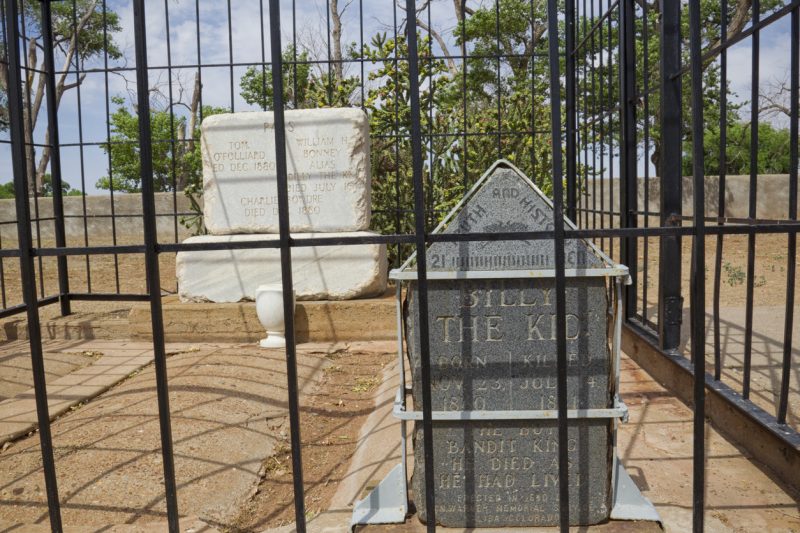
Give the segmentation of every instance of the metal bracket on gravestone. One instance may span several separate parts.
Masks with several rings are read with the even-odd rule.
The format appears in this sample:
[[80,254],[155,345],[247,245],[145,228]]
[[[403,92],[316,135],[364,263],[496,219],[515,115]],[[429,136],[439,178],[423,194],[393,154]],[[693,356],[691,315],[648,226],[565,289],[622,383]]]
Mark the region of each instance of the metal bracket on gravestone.
[[354,506],[351,521],[351,532],[357,525],[404,523],[407,515],[407,495],[405,479],[405,471],[402,464],[397,464],[381,482],[363,499],[356,502]]
[[613,504],[610,516],[611,520],[627,520],[654,521],[663,525],[659,515],[652,503],[644,497],[618,458],[614,456],[614,467],[615,471],[613,493]]

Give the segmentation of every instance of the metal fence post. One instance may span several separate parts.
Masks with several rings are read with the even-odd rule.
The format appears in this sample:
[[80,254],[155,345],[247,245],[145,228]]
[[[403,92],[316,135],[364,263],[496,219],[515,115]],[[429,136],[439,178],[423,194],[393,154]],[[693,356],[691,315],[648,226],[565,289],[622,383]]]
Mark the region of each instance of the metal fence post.
[[703,71],[701,54],[700,5],[699,0],[690,0],[689,9],[692,129],[693,197],[693,221],[695,232],[692,257],[691,280],[692,337],[691,341],[694,366],[693,401],[694,405],[693,432],[693,529],[696,533],[702,533],[704,528],[705,476],[705,305],[706,298],[705,291],[705,197],[704,132],[703,91],[702,75]]
[[22,75],[20,71],[20,59],[19,12],[17,0],[6,2],[6,20],[8,68],[8,104],[17,227],[20,255],[20,277],[23,299],[27,314],[28,331],[38,425],[51,531],[60,532],[62,528],[60,509],[47,399],[46,380],[41,337],[34,262],[26,163],[22,85]]
[[134,27],[135,47],[140,160],[140,175],[141,179],[147,286],[150,305],[159,417],[161,444],[169,531],[175,533],[179,532],[179,523],[170,412],[161,296],[156,217],[153,182],[153,168],[146,35],[145,4],[144,0],[134,0]]
[[[634,0],[623,0],[621,5],[620,44],[620,68],[621,80],[620,103],[621,107],[622,149],[620,166],[622,183],[622,195],[620,204],[620,227],[625,228],[635,228],[638,224],[636,211],[638,206],[637,175],[636,95],[636,65],[634,33],[635,19]],[[625,237],[621,243],[621,259],[628,267],[632,283],[625,287],[624,313],[627,320],[636,314],[638,250],[637,237]]]
[[[53,208],[55,241],[57,247],[65,247],[66,245],[62,182],[60,145],[56,96],[55,69],[51,9],[51,0],[42,0],[41,5],[41,19],[44,62],[45,70],[48,129],[49,142],[51,149],[51,155],[50,168],[52,180]],[[57,262],[61,315],[65,316],[71,314],[71,306],[69,293],[68,260],[66,256],[57,256]]]
[[[306,532],[299,405],[299,392],[297,376],[296,342],[295,333],[293,288],[288,181],[284,112],[284,100],[283,79],[282,75],[273,75],[272,80],[277,184],[281,263],[281,273],[286,346],[287,389],[289,410],[296,530],[300,533]],[[280,14],[280,0],[269,0],[270,43],[271,49],[272,72],[283,73]]]
[[567,215],[570,220],[577,224],[577,134],[576,82],[575,33],[575,0],[566,0],[565,13],[565,75],[566,111],[565,115],[566,125],[566,191]]
[[432,415],[428,297],[427,263],[426,258],[425,197],[424,192],[422,147],[420,115],[419,59],[417,41],[416,4],[414,0],[406,0],[408,61],[409,73],[409,96],[411,112],[410,120],[414,205],[415,235],[415,244],[417,256],[420,338],[420,366],[422,385],[422,399],[426,502],[427,532],[434,533],[436,529]]
[[[659,158],[661,226],[680,226],[682,213],[682,148],[681,144],[682,120],[681,77],[677,76],[681,62],[680,17],[681,3],[670,0],[662,0],[661,5],[661,95],[661,152]],[[683,302],[681,294],[681,237],[676,235],[661,236],[659,250],[659,308],[658,319],[660,348],[666,351],[677,351],[680,342]]]
[[556,0],[548,0],[547,12],[548,34],[549,84],[551,100],[551,130],[553,149],[553,198],[554,238],[553,242],[555,259],[556,323],[557,406],[558,434],[559,523],[561,532],[568,532],[570,523],[569,486],[568,422],[566,319],[565,242],[563,206],[563,191],[562,178],[563,164],[560,139],[561,133],[561,104],[559,60],[558,4]]

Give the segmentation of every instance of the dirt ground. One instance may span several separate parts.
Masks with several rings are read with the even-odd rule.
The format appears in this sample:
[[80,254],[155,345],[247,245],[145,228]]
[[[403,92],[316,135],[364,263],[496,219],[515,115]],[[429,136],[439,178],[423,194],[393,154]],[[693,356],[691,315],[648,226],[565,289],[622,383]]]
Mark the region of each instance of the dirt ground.
[[[293,522],[292,473],[286,397],[285,359],[281,350],[262,350],[252,345],[201,345],[168,352],[172,430],[180,511],[183,516],[196,516],[221,529],[232,531],[254,531]],[[64,524],[71,526],[101,526],[109,524],[145,524],[165,519],[165,512],[154,371],[151,365],[53,422],[52,430]],[[310,517],[327,508],[354,451],[361,425],[373,408],[373,395],[384,365],[395,360],[384,351],[384,347],[350,351],[344,346],[302,345],[298,350],[306,505]],[[4,447],[0,454],[0,525],[46,523],[46,505],[38,434],[34,433]],[[95,341],[77,348],[52,344],[46,351],[46,364],[64,373],[64,352],[71,350],[79,357],[89,357],[113,345],[113,341]],[[0,344],[0,357],[9,352],[10,362],[22,343]],[[58,376],[49,370],[48,379]]]
[[[92,256],[87,263],[86,256],[73,256],[69,258],[70,288],[73,292],[100,292],[145,293],[144,260],[140,254],[120,254],[116,258],[112,255]],[[787,235],[764,235],[757,236],[755,249],[756,265],[754,283],[754,305],[783,305],[786,297]],[[746,293],[747,249],[747,235],[724,236],[722,260],[720,302],[722,306],[744,306]],[[648,238],[647,243],[647,259],[645,263],[645,239],[639,239],[638,283],[641,309],[646,279],[647,297],[647,317],[654,321],[656,315],[658,282],[658,238]],[[0,297],[4,294],[3,308],[22,303],[19,282],[18,259],[2,258]],[[38,286],[41,294],[50,295],[58,293],[58,279],[55,257],[36,258]],[[160,255],[160,284],[164,293],[176,293],[175,254]],[[711,236],[706,239],[706,295],[708,307],[712,304],[716,249],[716,236]],[[691,239],[685,237],[683,244],[682,284],[686,307],[689,302],[691,251]],[[619,260],[619,239],[613,243],[614,259]],[[598,241],[608,253],[612,248],[608,240]],[[647,276],[643,270],[647,264]]]
[[[302,398],[300,411],[303,449],[303,467],[306,513],[309,520],[327,508],[349,466],[361,425],[373,410],[373,393],[379,384],[382,368],[395,362],[395,357],[385,353],[351,350],[333,353],[326,356],[333,363],[324,370],[317,387]],[[294,522],[294,504],[292,486],[292,456],[288,440],[284,441],[276,454],[266,460],[263,467],[264,475],[257,492],[245,505],[234,521],[230,531],[260,531],[268,528],[283,526]]]

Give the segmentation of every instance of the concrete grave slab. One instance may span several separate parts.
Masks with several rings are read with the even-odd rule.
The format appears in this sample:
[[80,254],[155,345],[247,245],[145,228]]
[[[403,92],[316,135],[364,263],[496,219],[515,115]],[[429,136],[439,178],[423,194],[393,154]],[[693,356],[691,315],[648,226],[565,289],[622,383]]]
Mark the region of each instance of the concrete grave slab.
[[[293,280],[297,300],[342,300],[380,296],[386,291],[387,265],[386,246],[382,244],[364,244],[311,247],[297,247],[292,249]],[[279,248],[255,248],[253,249],[183,252],[177,253],[176,268],[180,298],[185,301],[235,302],[254,299],[258,285],[281,282],[281,261]],[[189,238],[184,243],[243,242],[261,240],[279,241],[279,234],[251,234],[222,236],[207,235]],[[297,241],[308,238],[341,236],[350,237],[375,235],[368,232],[348,232],[350,233],[326,234],[305,233],[292,235]]]

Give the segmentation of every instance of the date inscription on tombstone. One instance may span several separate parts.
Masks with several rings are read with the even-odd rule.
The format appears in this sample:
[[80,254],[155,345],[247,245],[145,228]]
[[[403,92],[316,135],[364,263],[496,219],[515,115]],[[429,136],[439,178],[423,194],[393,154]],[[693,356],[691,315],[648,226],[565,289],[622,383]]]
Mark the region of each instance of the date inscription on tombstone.
[[[555,410],[556,402],[555,282],[553,277],[428,281],[432,408],[436,411]],[[559,496],[557,423],[553,420],[517,420],[433,422],[436,523],[454,527],[498,527],[558,525]],[[605,277],[567,278],[566,300],[568,377],[567,397],[569,409],[608,408],[613,399],[608,329],[608,303]],[[539,231],[552,228],[552,207],[543,195],[528,179],[511,169],[497,168],[451,219],[443,232]],[[611,445],[611,420],[582,418],[569,421],[567,445],[569,458],[570,521],[574,524],[595,524],[610,517]],[[553,241],[474,241],[432,244],[427,251],[429,270],[487,270],[554,269]],[[417,282],[410,282],[407,294],[406,336],[412,372],[412,393],[416,406],[422,405]],[[421,422],[414,430],[414,498],[421,520],[426,521],[423,436]],[[574,240],[567,242],[567,268],[603,267],[603,261],[586,242]]]
[[[369,162],[369,131],[367,115],[361,110],[352,108],[332,109],[294,110],[285,112],[290,227],[292,232],[340,232],[365,230],[369,227],[371,211],[371,186]],[[204,187],[204,221],[210,232],[216,234],[259,233],[278,233],[277,169],[275,155],[274,119],[272,112],[246,112],[211,116],[204,120],[202,126],[202,144]]]

